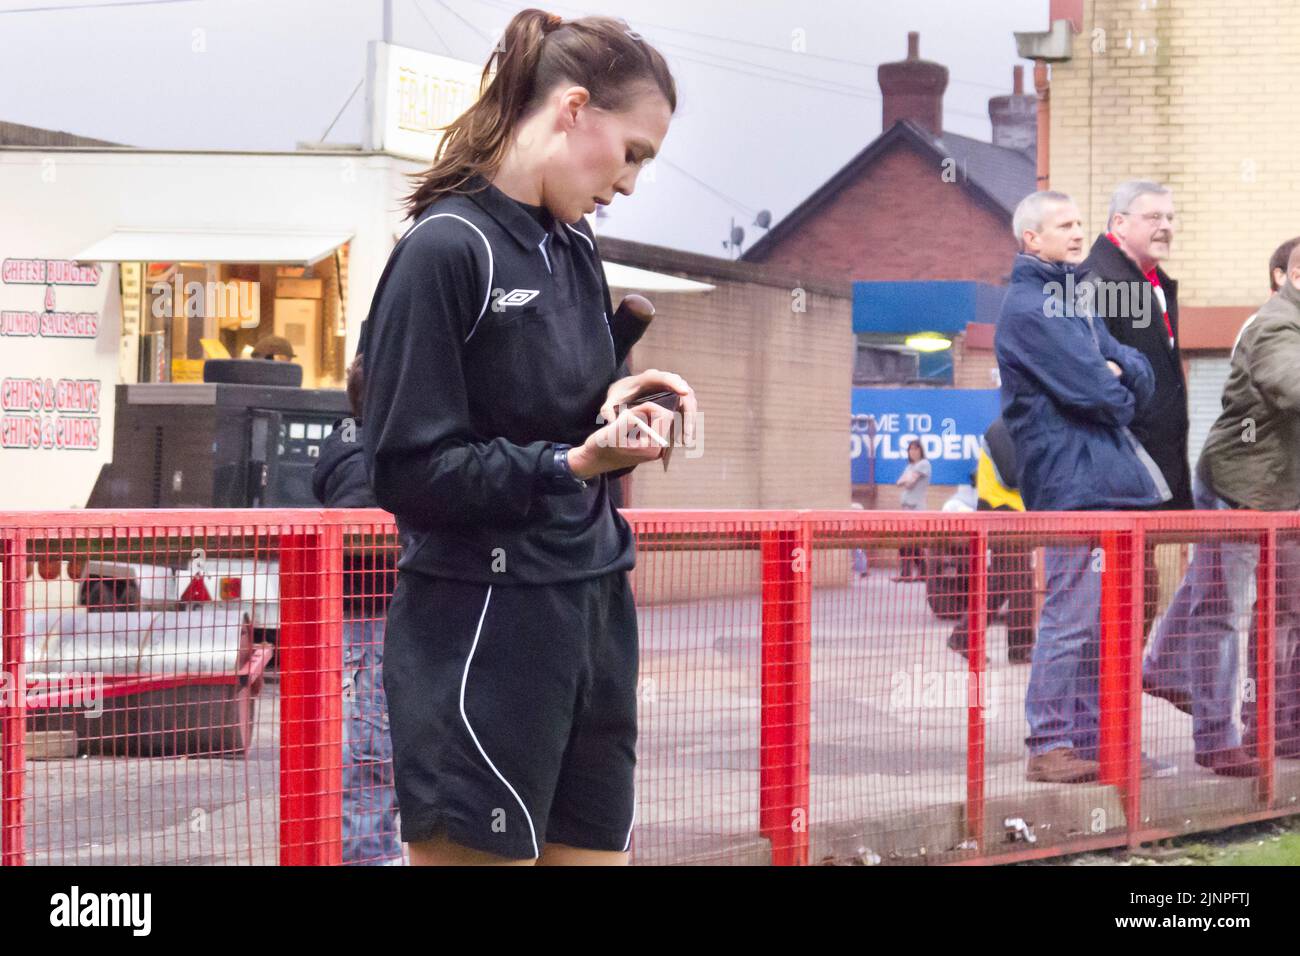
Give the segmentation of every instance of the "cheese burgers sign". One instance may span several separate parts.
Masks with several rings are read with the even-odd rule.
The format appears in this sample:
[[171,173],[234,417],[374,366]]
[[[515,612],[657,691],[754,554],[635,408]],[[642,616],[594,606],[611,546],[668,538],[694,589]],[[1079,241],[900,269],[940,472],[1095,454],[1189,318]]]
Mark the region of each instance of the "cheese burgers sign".
[[[0,449],[11,477],[1,507],[83,507],[101,463],[107,460],[110,450],[104,422],[111,421],[111,410],[105,411],[117,373],[116,267],[35,256],[14,256],[0,260]],[[35,484],[21,480],[24,472],[45,476]]]

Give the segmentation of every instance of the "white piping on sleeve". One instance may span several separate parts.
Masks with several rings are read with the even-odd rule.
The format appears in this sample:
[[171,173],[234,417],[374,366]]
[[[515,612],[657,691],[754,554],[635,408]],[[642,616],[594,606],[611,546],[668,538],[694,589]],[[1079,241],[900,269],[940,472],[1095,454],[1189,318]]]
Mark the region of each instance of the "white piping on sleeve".
[[501,773],[489,758],[473,730],[465,711],[465,692],[469,671],[481,634],[481,630],[491,596],[493,586],[489,585],[471,649],[467,658],[462,678],[459,703],[462,719],[477,749],[496,777],[505,785],[521,808],[528,823],[535,859],[540,856],[536,838],[535,828],[531,816],[517,791]]
[[443,218],[451,218],[463,222],[475,232],[483,242],[487,251],[489,269],[487,287],[483,304],[473,326],[464,341],[468,342],[474,333],[485,312],[490,301],[494,271],[494,263],[491,246],[486,237],[479,228],[469,221],[458,215],[450,213],[441,213],[429,216],[417,223],[402,237],[402,242],[423,224],[434,219]]

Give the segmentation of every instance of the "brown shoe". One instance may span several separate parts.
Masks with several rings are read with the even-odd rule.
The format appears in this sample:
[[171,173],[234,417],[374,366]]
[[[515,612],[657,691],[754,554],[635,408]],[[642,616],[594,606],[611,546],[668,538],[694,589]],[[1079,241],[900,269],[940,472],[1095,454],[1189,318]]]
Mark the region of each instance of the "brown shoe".
[[1026,780],[1033,782],[1058,783],[1078,783],[1095,781],[1099,773],[1099,764],[1094,761],[1085,760],[1077,756],[1071,748],[1058,748],[1029,758]]
[[1233,777],[1248,777],[1259,776],[1261,769],[1258,762],[1244,747],[1232,747],[1209,752],[1205,754],[1198,754],[1194,757],[1197,765],[1211,769],[1215,774]]

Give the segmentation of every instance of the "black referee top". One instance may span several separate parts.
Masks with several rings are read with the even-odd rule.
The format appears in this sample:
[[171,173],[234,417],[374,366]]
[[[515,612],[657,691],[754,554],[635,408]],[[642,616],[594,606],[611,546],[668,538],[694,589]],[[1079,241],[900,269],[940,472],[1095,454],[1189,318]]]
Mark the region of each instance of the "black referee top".
[[610,481],[631,469],[599,475],[584,484],[562,472],[555,464],[556,443],[580,446],[600,425],[599,410],[611,382],[627,374],[624,342],[617,347],[610,323],[610,297],[592,233],[584,218],[574,226],[555,220],[545,208],[523,205],[477,176],[469,194],[447,194],[430,205],[397,243],[379,280],[360,346],[365,370],[365,457],[379,505],[394,514],[404,540],[399,569],[483,583],[530,584],[577,580],[634,567],[632,531],[611,502]]

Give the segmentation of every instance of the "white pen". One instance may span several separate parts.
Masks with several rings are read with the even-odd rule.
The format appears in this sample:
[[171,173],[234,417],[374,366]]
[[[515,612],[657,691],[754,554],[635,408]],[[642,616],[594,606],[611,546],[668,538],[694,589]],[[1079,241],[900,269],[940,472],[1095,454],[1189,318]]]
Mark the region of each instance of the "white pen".
[[641,419],[634,415],[632,419],[640,428],[662,447],[668,447],[670,443],[642,421]]

